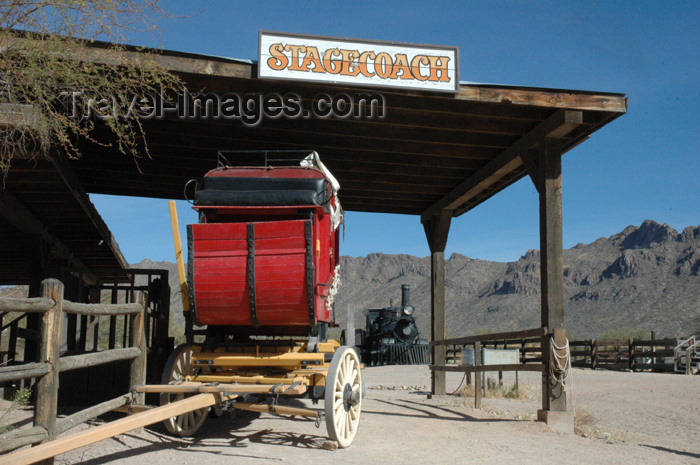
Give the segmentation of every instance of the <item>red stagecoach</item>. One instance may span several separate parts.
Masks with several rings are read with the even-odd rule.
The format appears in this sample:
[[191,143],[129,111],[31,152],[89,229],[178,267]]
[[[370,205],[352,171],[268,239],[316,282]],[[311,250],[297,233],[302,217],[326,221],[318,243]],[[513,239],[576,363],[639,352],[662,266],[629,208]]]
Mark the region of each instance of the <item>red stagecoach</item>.
[[[268,403],[270,398],[304,398],[324,402],[325,421],[330,437],[346,448],[352,443],[359,425],[362,391],[360,363],[354,350],[328,339],[328,328],[333,325],[333,301],[339,282],[339,227],[344,218],[338,197],[339,185],[314,152],[219,152],[219,167],[208,172],[200,182],[196,180],[193,203],[200,223],[187,226],[188,244],[187,292],[189,296],[186,329],[187,343],[177,348],[166,365],[163,378],[169,390],[160,397],[164,404],[201,392],[216,392],[219,398],[212,412],[237,409],[312,417],[320,423],[321,411]],[[208,408],[171,418],[164,423],[172,434],[191,435],[201,426],[208,413]],[[206,328],[194,330],[194,325]]]

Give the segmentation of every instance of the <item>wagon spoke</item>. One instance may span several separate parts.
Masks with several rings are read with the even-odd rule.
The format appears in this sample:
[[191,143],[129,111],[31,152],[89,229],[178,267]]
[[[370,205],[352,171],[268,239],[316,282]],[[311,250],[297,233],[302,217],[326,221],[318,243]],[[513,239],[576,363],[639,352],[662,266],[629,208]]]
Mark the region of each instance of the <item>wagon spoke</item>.
[[[161,379],[163,384],[169,384],[178,379],[192,375],[192,361],[193,351],[191,347],[185,345],[181,345],[173,352],[166,363],[162,378]],[[187,436],[192,436],[202,425],[206,419],[209,407],[193,411],[187,412],[164,421],[164,426],[169,433],[182,437]],[[190,396],[190,394],[180,393],[175,394],[166,394],[161,396],[161,404],[165,404],[180,401]]]
[[345,384],[349,380],[351,365],[351,361],[352,360],[347,357],[345,357],[344,364],[344,374],[343,381]]

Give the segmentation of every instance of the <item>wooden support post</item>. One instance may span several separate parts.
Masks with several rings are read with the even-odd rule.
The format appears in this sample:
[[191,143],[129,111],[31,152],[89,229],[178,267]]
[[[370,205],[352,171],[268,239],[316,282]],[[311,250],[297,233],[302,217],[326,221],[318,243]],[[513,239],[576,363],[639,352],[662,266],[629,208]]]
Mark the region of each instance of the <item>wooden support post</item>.
[[597,344],[595,339],[591,339],[591,369],[596,369],[597,363]]
[[[40,323],[40,334],[39,361],[50,364],[52,370],[47,374],[42,376],[37,384],[35,413],[34,418],[34,426],[43,427],[47,432],[46,442],[54,439],[56,435],[56,418],[59,377],[59,364],[62,312],[64,286],[60,281],[53,279],[42,280],[41,289],[42,297],[53,299],[55,303],[54,307],[43,314]],[[42,463],[53,464],[53,457]]]
[[7,356],[9,362],[15,361],[17,357],[17,342],[19,326],[19,319],[15,319],[10,326],[10,332],[8,344],[8,352]]
[[[431,252],[431,340],[443,340],[446,336],[444,274],[445,273],[444,252]],[[435,395],[446,395],[446,376],[444,372],[432,372],[431,392]],[[438,365],[444,365],[446,362],[446,346],[433,347],[433,364]]]
[[[2,330],[0,330],[0,366],[2,366],[5,362],[4,358],[4,354],[5,353],[1,352],[2,348]],[[0,312],[0,328],[2,328],[4,320],[4,313]]]
[[[109,325],[108,345],[108,349],[114,349],[116,346],[116,334],[117,316],[110,316]],[[111,292],[111,303],[114,304],[118,303],[118,282],[116,277]],[[95,342],[95,348],[97,348],[98,341],[96,337]]]
[[541,326],[548,328],[550,336],[545,335],[542,339],[542,362],[544,366],[542,381],[542,410],[538,417],[559,430],[573,431],[573,419],[569,420],[570,415],[551,414],[554,412],[567,412],[566,392],[552,374],[552,342],[562,348],[566,342],[564,315],[563,258],[562,206],[561,151],[561,143],[558,139],[546,138],[539,148],[534,172],[530,172],[532,179],[539,193],[540,231],[541,317]]
[[[88,329],[92,321],[92,317],[85,315],[81,315],[80,339],[79,350],[84,353],[87,349]],[[89,294],[89,303],[100,303],[101,297],[101,282],[100,281],[94,286],[90,287]],[[95,345],[97,345],[97,341],[95,338]]]
[[[431,341],[446,340],[445,295],[445,266],[444,253],[453,211],[447,210],[442,210],[435,216],[423,223],[431,253]],[[431,375],[431,395],[446,395],[446,372],[432,370]],[[432,346],[432,365],[446,365],[446,345]]]
[[[33,267],[27,297],[40,297],[42,290],[42,282],[40,281],[44,276],[40,267]],[[38,353],[38,345],[39,341],[30,337],[25,337],[23,360],[25,362],[34,362],[40,360]],[[25,328],[30,331],[38,331],[40,327],[40,322],[41,316],[36,313],[31,313],[26,315],[25,324]],[[37,249],[41,248],[40,242]],[[35,250],[34,255],[38,254]]]
[[634,344],[634,340],[632,339],[628,339],[628,367],[630,371],[634,370],[636,366],[635,359],[636,354],[635,353]]
[[[552,139],[545,139],[540,148],[537,161],[538,176],[532,180],[538,185],[540,210],[541,300],[541,325],[548,328],[551,334],[557,329],[558,340],[554,341],[557,346],[565,345],[564,318],[562,209],[561,152],[561,146],[559,141]],[[566,411],[566,394],[551,376],[550,367],[552,362],[551,357],[550,336],[544,336],[542,342],[542,361],[545,366],[542,383],[543,397],[542,410]]]
[[[482,393],[483,383],[483,373],[475,372],[475,408],[480,408],[481,406]],[[481,343],[477,341],[474,344],[474,366],[477,367],[481,366]]]
[[[146,383],[146,365],[147,351],[145,329],[146,308],[148,304],[148,300],[147,293],[142,293],[141,302],[144,308],[143,311],[133,317],[131,329],[131,347],[140,348],[141,354],[131,362],[130,379],[130,386],[143,385]],[[139,393],[134,396],[134,404],[144,405],[144,398],[145,394]]]

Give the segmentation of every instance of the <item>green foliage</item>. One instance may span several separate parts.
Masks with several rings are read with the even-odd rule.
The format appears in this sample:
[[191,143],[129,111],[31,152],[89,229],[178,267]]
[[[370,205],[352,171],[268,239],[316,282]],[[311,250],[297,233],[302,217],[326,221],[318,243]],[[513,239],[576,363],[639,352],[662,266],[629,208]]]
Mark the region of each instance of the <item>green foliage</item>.
[[[117,44],[127,39],[129,33],[156,30],[155,19],[165,15],[159,6],[160,0],[112,0],[100,1],[78,0],[10,0],[0,4],[0,170],[7,171],[14,157],[32,157],[48,151],[51,146],[59,146],[68,156],[76,158],[81,155],[75,143],[77,139],[89,140],[102,146],[115,146],[123,153],[137,158],[150,155],[144,132],[136,112],[113,117],[98,113],[99,121],[72,111],[73,96],[77,93],[85,98],[105,98],[123,105],[134,98],[179,87],[179,79],[157,64],[152,53],[142,50],[137,57],[124,53],[124,47]],[[103,48],[94,48],[94,39],[109,41]],[[95,132],[96,126],[106,127],[107,131]]]
[[640,339],[644,340],[650,338],[650,334],[648,331],[641,329],[634,329],[630,327],[625,326],[612,330],[608,331],[599,338],[597,339],[605,340],[626,341],[630,339]]
[[0,414],[0,434],[7,432],[15,428],[14,427],[5,423],[8,415],[14,410],[19,407],[28,405],[32,394],[32,390],[31,386],[26,388],[22,388],[18,390],[13,394],[10,405],[5,411]]
[[16,391],[13,395],[11,401],[14,404],[18,406],[23,406],[28,405],[32,394],[32,387],[25,387],[27,388],[22,388]]

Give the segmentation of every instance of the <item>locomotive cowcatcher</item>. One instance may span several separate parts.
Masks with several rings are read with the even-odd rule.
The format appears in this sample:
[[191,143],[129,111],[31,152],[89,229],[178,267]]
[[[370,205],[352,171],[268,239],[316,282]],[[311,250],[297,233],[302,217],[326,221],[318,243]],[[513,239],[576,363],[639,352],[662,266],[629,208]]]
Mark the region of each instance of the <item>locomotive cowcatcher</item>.
[[[319,410],[283,405],[283,398],[301,398],[324,401],[325,421],[329,437],[345,448],[353,442],[359,424],[362,396],[361,364],[355,350],[328,339],[328,328],[333,325],[333,299],[339,283],[339,228],[344,216],[337,195],[339,185],[314,152],[219,152],[219,167],[207,173],[194,189],[193,208],[199,213],[199,223],[187,225],[188,257],[186,285],[181,286],[190,299],[185,304],[187,343],[177,348],[166,364],[162,380],[169,390],[161,394],[161,403],[166,404],[200,392],[215,392],[219,397],[210,414],[219,415],[225,410],[246,410],[311,417],[319,426],[322,416]],[[163,423],[170,433],[182,436],[192,435],[199,429],[209,413],[209,407],[171,418]],[[178,266],[183,267],[181,253]]]

